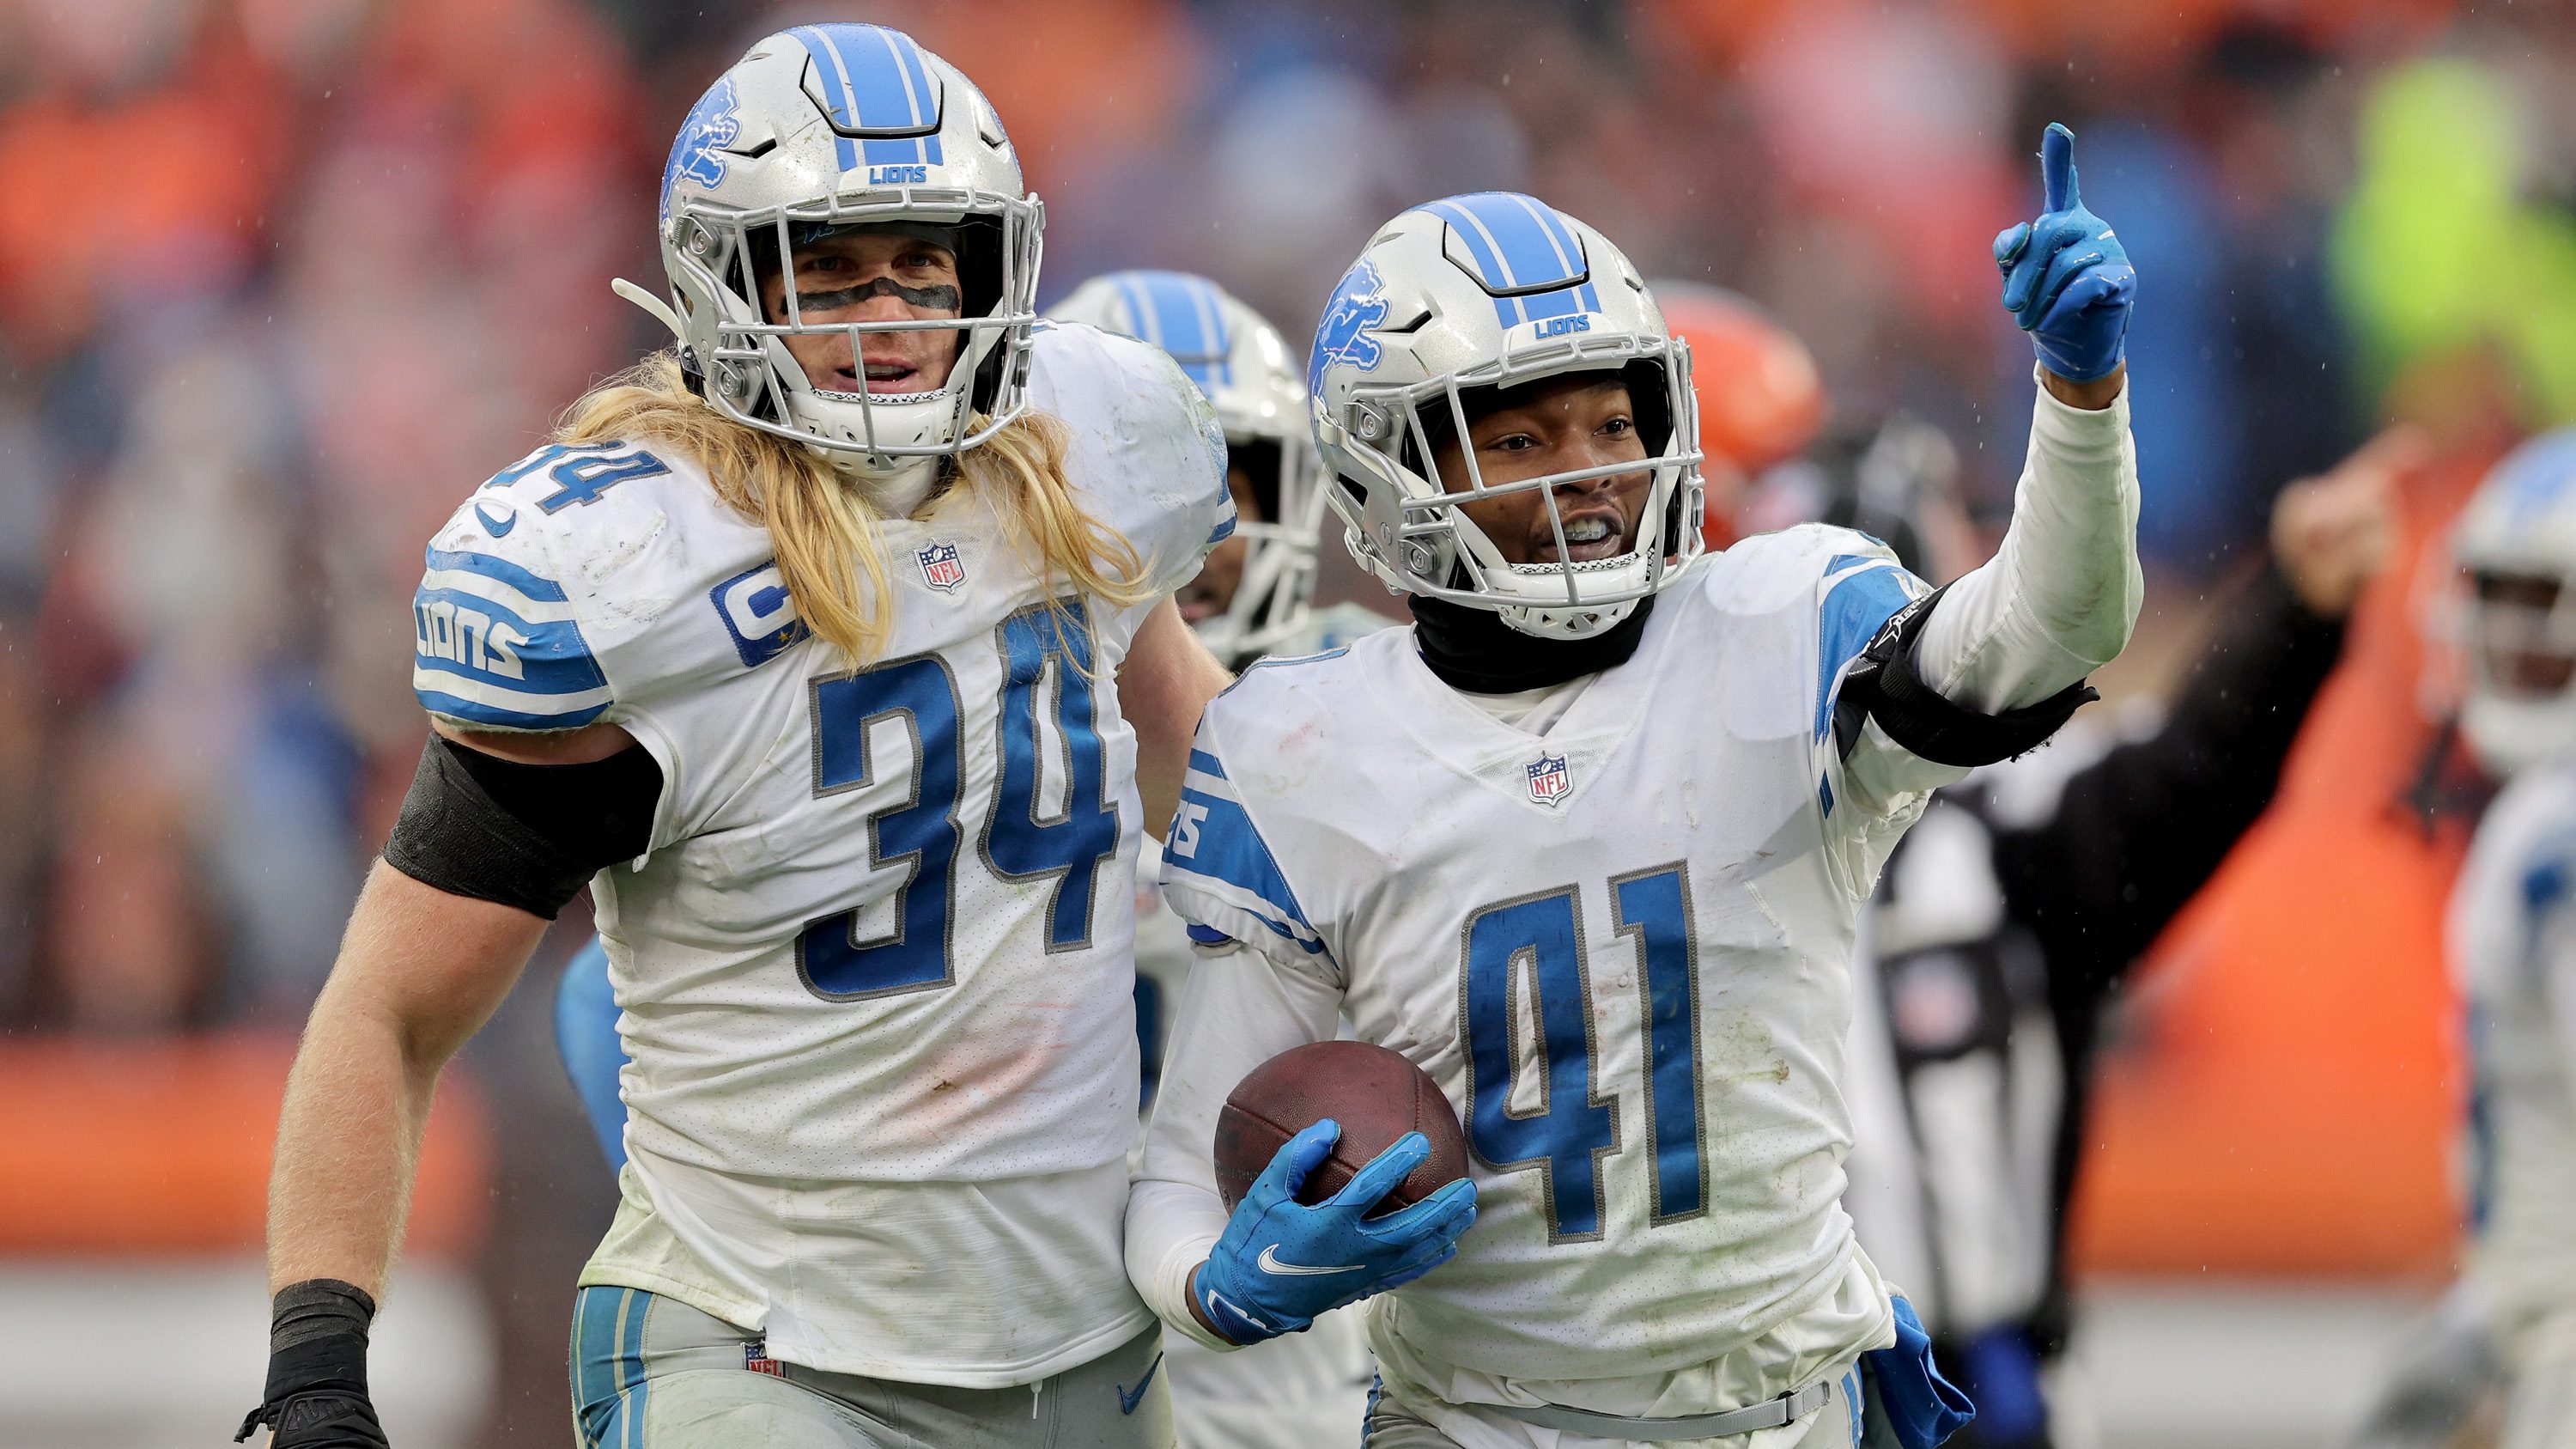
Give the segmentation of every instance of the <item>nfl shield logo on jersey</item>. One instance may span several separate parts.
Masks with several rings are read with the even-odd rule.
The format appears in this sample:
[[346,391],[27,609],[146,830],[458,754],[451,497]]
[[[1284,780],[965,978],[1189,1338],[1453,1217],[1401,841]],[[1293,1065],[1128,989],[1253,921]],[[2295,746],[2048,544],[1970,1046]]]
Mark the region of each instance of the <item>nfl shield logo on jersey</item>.
[[1570,776],[1565,757],[1544,756],[1525,767],[1530,796],[1540,803],[1552,805],[1565,795],[1570,787]]
[[916,557],[927,585],[943,592],[952,592],[965,582],[965,571],[958,549],[952,542],[934,542],[916,552]]

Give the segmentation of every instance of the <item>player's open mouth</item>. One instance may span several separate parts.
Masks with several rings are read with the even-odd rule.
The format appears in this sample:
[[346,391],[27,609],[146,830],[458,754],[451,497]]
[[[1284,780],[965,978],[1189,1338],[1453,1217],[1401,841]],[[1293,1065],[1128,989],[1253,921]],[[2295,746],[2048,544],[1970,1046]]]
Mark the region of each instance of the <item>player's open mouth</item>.
[[[929,390],[921,385],[921,373],[909,363],[870,360],[864,364],[864,391],[878,395],[911,394]],[[861,377],[848,366],[835,370],[834,378],[836,390],[854,392],[862,390]]]
[[[1561,524],[1567,549],[1565,561],[1586,562],[1616,557],[1628,550],[1626,521],[1615,507],[1600,507],[1564,515]],[[1547,563],[1560,561],[1554,537],[1543,534],[1534,553],[1533,562]]]

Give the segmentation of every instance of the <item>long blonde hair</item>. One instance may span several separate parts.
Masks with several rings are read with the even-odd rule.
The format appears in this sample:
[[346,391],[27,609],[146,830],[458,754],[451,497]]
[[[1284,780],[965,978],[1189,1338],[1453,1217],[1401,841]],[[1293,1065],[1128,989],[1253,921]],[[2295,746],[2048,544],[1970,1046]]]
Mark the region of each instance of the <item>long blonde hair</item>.
[[[566,411],[554,435],[564,444],[655,438],[687,451],[705,468],[719,499],[769,532],[783,580],[802,623],[858,666],[880,657],[893,627],[893,588],[875,509],[813,448],[725,419],[688,388],[675,355],[666,350],[593,388]],[[981,503],[1003,520],[1033,564],[1113,607],[1126,608],[1150,596],[1142,563],[1129,540],[1091,516],[1075,496],[1064,469],[1069,440],[1060,421],[1029,411],[984,443],[955,457],[956,481],[932,507],[952,507],[962,498]]]

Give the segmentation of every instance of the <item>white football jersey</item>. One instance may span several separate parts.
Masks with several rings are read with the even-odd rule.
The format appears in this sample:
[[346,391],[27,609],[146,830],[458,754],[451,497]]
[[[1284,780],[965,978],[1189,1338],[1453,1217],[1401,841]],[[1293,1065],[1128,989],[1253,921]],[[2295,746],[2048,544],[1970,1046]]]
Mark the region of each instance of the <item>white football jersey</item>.
[[2450,913],[2451,948],[2471,1007],[2470,1031],[2482,1133],[2477,1196],[2482,1209],[2475,1267],[2508,1335],[2545,1315],[2576,1313],[2576,765],[2560,764],[2520,772],[2487,811],[2454,892]]
[[[765,530],[719,503],[695,461],[653,441],[541,450],[480,489],[435,538],[418,604],[417,690],[434,714],[476,728],[550,729],[611,720],[651,749],[665,780],[648,855],[593,882],[627,1053],[627,1209],[583,1280],[653,1289],[767,1336],[772,1357],[837,1372],[980,1386],[1026,1382],[1105,1351],[1149,1321],[1120,1268],[1120,1206],[1137,1117],[1130,902],[1141,809],[1134,782],[1135,741],[1111,682],[1149,605],[1118,609],[1047,578],[997,514],[964,490],[880,532],[893,570],[894,633],[879,662],[854,671],[796,620]],[[1030,403],[1069,429],[1068,474],[1086,508],[1133,544],[1159,598],[1233,527],[1222,440],[1205,400],[1160,351],[1079,326],[1036,335]]]
[[1445,1397],[1469,1397],[1457,1374],[1528,1381],[1633,1379],[1711,1363],[1808,1315],[1834,1322],[1753,1398],[1786,1391],[1887,1338],[1888,1307],[1839,1203],[1851,1126],[1840,1092],[1856,922],[1879,862],[1922,798],[1914,793],[1875,817],[1850,805],[1833,717],[1840,683],[1875,630],[1923,589],[1878,543],[1846,530],[1808,527],[1739,543],[1660,596],[1632,659],[1595,677],[1542,735],[1512,728],[1436,680],[1406,631],[1388,631],[1319,658],[1258,664],[1208,710],[1165,857],[1165,892],[1180,915],[1333,983],[1357,1037],[1399,1050],[1442,1085],[1468,1134],[1480,1212],[1453,1262],[1373,1303],[1379,1357]]
[[[1298,1449],[1348,1436],[1364,1419],[1372,1373],[1360,1307],[1326,1313],[1308,1330],[1234,1352],[1218,1352],[1177,1334],[1165,1339],[1178,1441],[1189,1449]],[[1160,849],[1149,838],[1139,852],[1136,940],[1139,1021],[1150,1096],[1169,1023],[1194,959],[1183,923],[1162,900],[1159,888]],[[1350,601],[1310,611],[1305,627],[1280,645],[1280,657],[1325,652],[1399,623]]]

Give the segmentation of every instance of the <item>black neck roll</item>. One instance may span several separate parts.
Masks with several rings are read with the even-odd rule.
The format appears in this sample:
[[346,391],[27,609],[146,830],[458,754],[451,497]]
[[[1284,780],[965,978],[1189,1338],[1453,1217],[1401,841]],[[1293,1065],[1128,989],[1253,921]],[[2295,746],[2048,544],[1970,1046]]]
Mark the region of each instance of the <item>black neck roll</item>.
[[1410,600],[1421,657],[1437,678],[1454,689],[1478,694],[1505,694],[1546,687],[1618,666],[1633,656],[1655,601],[1652,595],[1638,601],[1630,615],[1606,631],[1581,639],[1555,639],[1523,633],[1508,626],[1496,612],[1416,594]]

